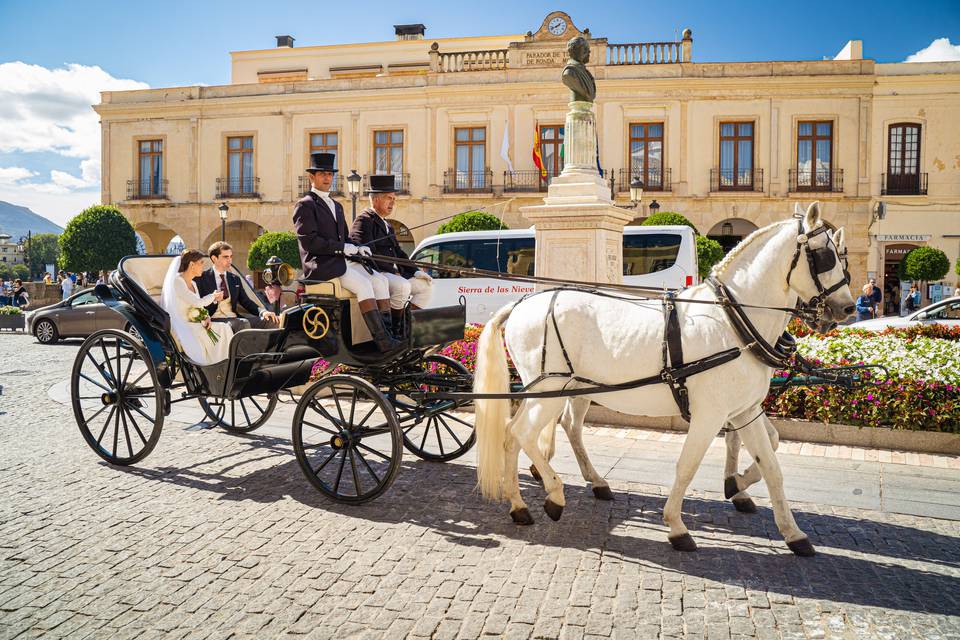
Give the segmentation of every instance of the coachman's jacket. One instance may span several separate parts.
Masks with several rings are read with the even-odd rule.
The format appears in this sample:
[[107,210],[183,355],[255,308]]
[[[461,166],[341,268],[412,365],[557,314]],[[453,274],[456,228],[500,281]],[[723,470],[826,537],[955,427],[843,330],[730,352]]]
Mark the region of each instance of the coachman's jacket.
[[[387,232],[387,223],[372,208],[368,208],[359,213],[351,228],[349,236],[351,242],[358,245],[365,245],[369,247],[374,255],[409,260],[408,256],[399,245],[395,233],[392,228]],[[376,267],[378,271],[398,274],[405,278],[410,278],[416,272],[416,268],[404,265],[398,265],[392,262],[376,260]]]
[[344,245],[349,239],[342,205],[334,200],[336,219],[322,199],[311,191],[296,203],[293,218],[305,280],[328,280],[339,277],[346,272],[346,263],[343,252]]

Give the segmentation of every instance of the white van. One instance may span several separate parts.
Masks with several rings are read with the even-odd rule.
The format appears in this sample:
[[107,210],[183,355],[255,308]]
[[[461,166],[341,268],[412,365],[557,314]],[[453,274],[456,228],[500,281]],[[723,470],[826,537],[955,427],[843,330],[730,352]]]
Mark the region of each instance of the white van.
[[[662,289],[678,289],[698,284],[697,256],[694,230],[687,226],[629,226],[624,228],[623,283]],[[411,256],[415,260],[439,265],[467,267],[513,274],[533,276],[535,263],[534,229],[462,232],[431,236],[421,242]],[[484,324],[493,313],[506,304],[534,290],[534,284],[481,277],[454,277],[446,271],[429,270],[434,282],[431,307],[457,304],[462,295],[467,302],[467,322]]]

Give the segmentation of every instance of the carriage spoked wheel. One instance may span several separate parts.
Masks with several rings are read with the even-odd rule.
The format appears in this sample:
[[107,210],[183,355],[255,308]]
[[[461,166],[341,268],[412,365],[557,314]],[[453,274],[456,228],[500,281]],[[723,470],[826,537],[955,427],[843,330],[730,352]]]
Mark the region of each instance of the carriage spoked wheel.
[[423,375],[419,380],[396,385],[388,391],[388,397],[396,409],[403,434],[405,447],[420,458],[432,461],[450,461],[463,455],[474,445],[476,437],[473,422],[455,413],[461,407],[470,402],[447,400],[416,400],[407,395],[410,390],[468,392],[472,389],[473,376],[461,362],[447,356],[432,354],[419,362]]
[[81,346],[74,363],[71,380],[71,398],[74,415],[82,435],[89,446],[104,460],[116,465],[130,465],[142,459],[152,451],[160,437],[164,416],[163,400],[165,396],[149,353],[140,340],[123,331],[109,329],[96,332],[88,337]]
[[292,440],[297,459],[308,480],[321,492],[339,502],[358,504],[374,499],[389,488],[398,472],[402,457],[402,434],[395,412],[386,397],[371,383],[355,376],[333,375],[324,378],[309,388],[300,399],[293,420]]
[[233,433],[249,433],[264,425],[270,418],[277,404],[277,394],[249,396],[237,399],[226,399],[214,397],[201,397],[199,401],[206,415],[219,426]]

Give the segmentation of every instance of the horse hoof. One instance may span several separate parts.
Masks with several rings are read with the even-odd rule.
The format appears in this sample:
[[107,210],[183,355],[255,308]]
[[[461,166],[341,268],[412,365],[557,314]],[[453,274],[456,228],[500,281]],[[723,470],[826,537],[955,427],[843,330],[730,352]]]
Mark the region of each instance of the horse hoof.
[[543,484],[543,479],[539,472],[534,465],[530,465],[530,472],[534,479]]
[[544,503],[544,509],[547,514],[552,520],[557,521],[561,518],[563,507],[553,502],[548,498]]
[[737,485],[735,476],[730,476],[725,479],[724,484],[724,494],[726,499],[730,499],[740,491]]
[[796,555],[802,557],[811,557],[815,555],[815,549],[807,537],[787,543],[788,548]]
[[612,492],[608,486],[593,486],[592,490],[596,499],[607,501],[610,501],[614,500],[614,496]]
[[686,533],[676,537],[668,538],[669,541],[674,550],[685,552],[692,552],[697,551],[697,545],[689,533]]
[[511,518],[515,524],[525,526],[534,524],[534,520],[527,507],[524,507],[510,513]]
[[754,502],[749,498],[735,498],[731,501],[738,512],[752,514],[757,512],[757,508]]

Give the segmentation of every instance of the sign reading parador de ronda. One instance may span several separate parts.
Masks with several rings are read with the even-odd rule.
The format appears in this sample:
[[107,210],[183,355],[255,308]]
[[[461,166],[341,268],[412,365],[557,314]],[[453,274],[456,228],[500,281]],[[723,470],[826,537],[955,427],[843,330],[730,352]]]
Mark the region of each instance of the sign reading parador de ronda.
[[[102,201],[119,205],[151,251],[161,251],[176,234],[190,247],[204,247],[220,236],[219,204],[229,204],[227,234],[244,268],[246,247],[263,231],[292,230],[292,206],[308,187],[303,174],[311,149],[336,153],[339,189],[352,168],[362,174],[395,173],[402,189],[394,222],[409,244],[435,232],[441,218],[470,208],[489,207],[512,227],[530,226],[520,209],[542,204],[550,180],[562,170],[562,135],[570,94],[558,80],[568,39],[581,34],[590,44],[589,68],[597,83],[595,113],[600,165],[617,205],[629,208],[629,182],[634,175],[645,182],[643,203],[630,215],[644,219],[655,201],[661,211],[677,211],[727,247],[759,226],[788,216],[796,204],[819,200],[829,225],[846,227],[854,285],[875,274],[890,291],[902,252],[885,252],[886,243],[937,246],[955,263],[960,254],[960,62],[880,64],[863,56],[864,44],[852,39],[833,58],[808,61],[694,62],[692,32],[657,42],[611,43],[578,24],[565,12],[553,12],[527,34],[425,39],[425,25],[395,25],[395,41],[296,47],[292,36],[277,36],[276,48],[233,52],[231,84],[103,93],[97,108],[102,124]],[[543,173],[535,166],[534,147],[539,147]],[[307,41],[322,34],[299,33]]]

